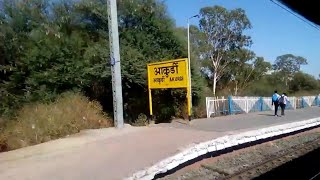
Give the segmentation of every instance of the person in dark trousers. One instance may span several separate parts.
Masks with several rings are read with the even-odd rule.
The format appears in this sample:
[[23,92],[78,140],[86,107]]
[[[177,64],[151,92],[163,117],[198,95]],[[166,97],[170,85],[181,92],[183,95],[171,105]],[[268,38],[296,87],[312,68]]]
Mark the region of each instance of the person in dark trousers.
[[273,95],[272,96],[272,107],[274,104],[275,109],[275,113],[274,116],[278,116],[277,111],[278,113],[279,101],[280,95],[278,94],[276,90],[275,90]]
[[281,116],[284,116],[285,115],[284,110],[285,112],[286,105],[288,101],[288,98],[286,93],[283,93],[279,99],[279,104],[281,108]]

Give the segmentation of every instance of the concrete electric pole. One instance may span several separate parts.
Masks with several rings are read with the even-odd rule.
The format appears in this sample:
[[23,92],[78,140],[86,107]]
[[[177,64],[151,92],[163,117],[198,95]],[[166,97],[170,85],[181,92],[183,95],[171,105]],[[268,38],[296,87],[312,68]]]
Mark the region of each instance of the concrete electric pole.
[[190,21],[191,19],[196,17],[199,18],[199,15],[195,15],[187,19],[187,33],[188,49],[188,69],[189,75],[188,73],[189,79],[189,83],[190,93],[190,97],[187,98],[190,98],[191,104],[190,102],[191,109],[192,107],[192,86],[191,82],[192,84],[191,77],[191,58],[190,37]]
[[107,0],[108,12],[108,25],[109,31],[110,53],[110,58],[111,66],[112,80],[113,102],[114,117],[114,121],[115,127],[119,128],[123,128],[124,124],[123,117],[123,106],[122,93],[121,72],[120,60],[119,43],[118,25],[117,14],[117,4],[116,0]]

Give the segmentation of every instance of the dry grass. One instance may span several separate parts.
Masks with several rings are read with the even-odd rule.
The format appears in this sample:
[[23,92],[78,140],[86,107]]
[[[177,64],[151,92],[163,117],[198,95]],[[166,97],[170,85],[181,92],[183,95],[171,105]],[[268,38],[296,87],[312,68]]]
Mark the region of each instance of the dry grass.
[[92,129],[108,127],[112,126],[112,121],[103,113],[102,108],[99,103],[90,101],[85,97],[80,94],[74,93],[65,93],[53,103],[45,104],[30,104],[23,107],[18,113],[16,119],[8,121],[1,126],[2,130],[0,128],[0,151],[6,151],[37,144],[63,137],[72,134],[77,133],[81,130],[86,129]]

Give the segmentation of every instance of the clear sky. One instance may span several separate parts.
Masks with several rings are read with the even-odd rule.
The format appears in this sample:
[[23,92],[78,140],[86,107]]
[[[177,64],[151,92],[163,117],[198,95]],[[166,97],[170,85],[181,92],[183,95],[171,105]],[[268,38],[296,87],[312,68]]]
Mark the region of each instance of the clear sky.
[[[253,43],[251,49],[255,52],[257,56],[261,56],[273,63],[277,56],[289,53],[304,57],[308,60],[309,64],[302,67],[302,70],[318,78],[318,74],[320,74],[320,31],[294,16],[273,3],[269,0],[165,0],[170,14],[176,21],[176,26],[187,26],[187,18],[199,13],[199,11],[202,7],[218,5],[222,6],[228,9],[240,8],[244,9],[252,24],[253,28],[246,33],[252,37]],[[198,25],[198,20],[193,18],[191,24]]]

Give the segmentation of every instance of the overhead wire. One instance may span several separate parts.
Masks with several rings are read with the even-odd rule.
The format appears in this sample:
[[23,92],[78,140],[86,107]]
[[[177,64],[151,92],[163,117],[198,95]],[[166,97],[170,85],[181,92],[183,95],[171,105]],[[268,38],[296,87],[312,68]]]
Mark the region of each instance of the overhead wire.
[[271,2],[283,9],[293,15],[309,25],[316,29],[320,31],[320,27],[314,24],[302,17],[293,12],[282,5],[278,3],[273,0],[270,0]]
[[320,171],[319,173],[315,175],[311,178],[308,180],[313,180],[319,177],[317,176],[320,176]]

